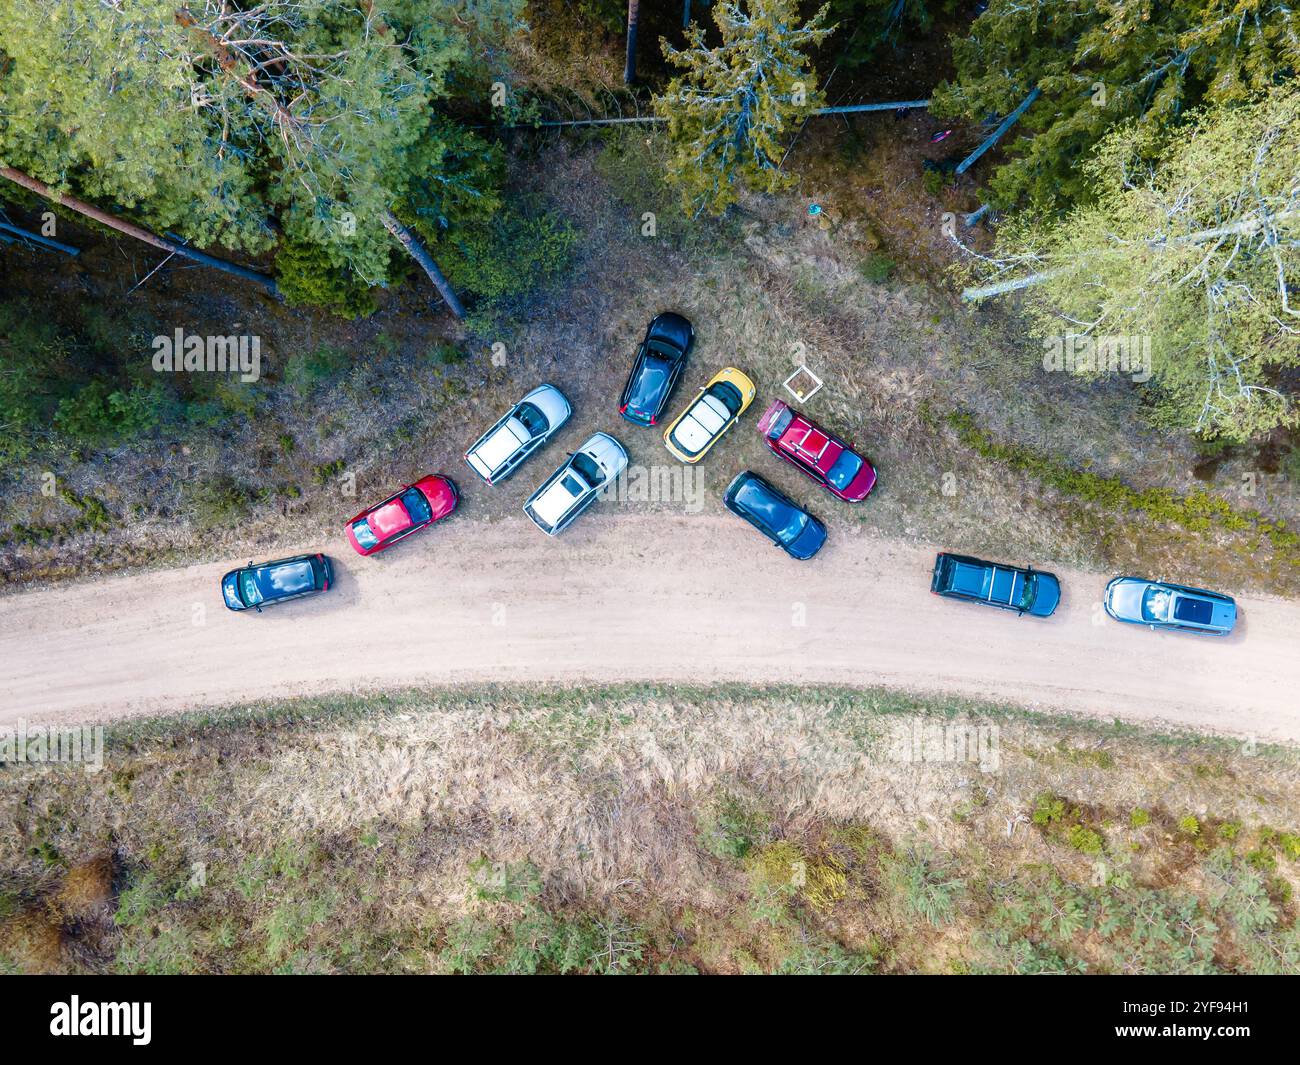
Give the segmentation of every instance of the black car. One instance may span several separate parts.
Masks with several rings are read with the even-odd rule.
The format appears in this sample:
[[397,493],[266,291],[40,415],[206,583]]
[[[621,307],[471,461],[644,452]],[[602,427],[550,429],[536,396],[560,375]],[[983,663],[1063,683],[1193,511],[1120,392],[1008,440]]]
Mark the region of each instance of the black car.
[[331,562],[324,554],[306,554],[284,559],[255,564],[250,560],[248,566],[228,573],[222,578],[221,585],[223,599],[227,608],[236,611],[251,609],[260,612],[262,607],[315,595],[328,590],[333,578]]
[[620,412],[625,419],[641,426],[655,426],[682,373],[694,336],[693,327],[689,321],[677,313],[667,312],[653,318],[637,352],[635,360],[620,399]]
[[757,474],[745,470],[733,480],[724,494],[724,506],[747,521],[793,558],[806,560],[818,552],[826,540],[826,527],[815,517],[804,510]]
[[990,562],[970,557],[943,552],[937,555],[932,577],[932,592],[943,597],[965,600],[1038,617],[1049,617],[1059,604],[1061,592],[1058,578],[1053,574],[1028,568]]

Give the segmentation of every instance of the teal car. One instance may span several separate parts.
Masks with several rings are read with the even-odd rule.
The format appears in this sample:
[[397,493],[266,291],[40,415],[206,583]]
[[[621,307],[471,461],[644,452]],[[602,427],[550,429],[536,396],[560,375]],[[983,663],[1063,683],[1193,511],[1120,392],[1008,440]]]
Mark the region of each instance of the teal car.
[[328,590],[333,580],[332,567],[329,559],[320,553],[302,555],[256,564],[250,560],[248,566],[225,574],[220,582],[224,604],[232,611],[254,610],[260,613],[263,607],[316,595]]
[[932,592],[943,597],[968,601],[1043,618],[1050,616],[1060,602],[1060,586],[1058,578],[1053,574],[1028,568],[990,562],[970,557],[944,552],[937,555],[932,577]]
[[1109,616],[1120,622],[1145,625],[1153,629],[1169,629],[1223,635],[1230,633],[1235,625],[1237,614],[1235,600],[1230,596],[1207,590],[1129,576],[1115,577],[1107,585],[1103,602],[1104,608]]

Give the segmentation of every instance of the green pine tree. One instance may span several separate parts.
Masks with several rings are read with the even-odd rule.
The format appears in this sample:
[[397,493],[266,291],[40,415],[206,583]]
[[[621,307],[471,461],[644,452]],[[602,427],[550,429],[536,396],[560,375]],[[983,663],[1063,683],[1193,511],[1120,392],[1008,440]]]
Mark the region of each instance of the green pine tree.
[[785,136],[821,103],[815,72],[806,54],[835,29],[824,25],[827,12],[825,5],[808,22],[801,21],[796,0],[735,0],[714,6],[714,19],[723,41],[717,48],[705,48],[703,28],[693,23],[687,35],[689,47],[680,51],[661,41],[665,57],[682,72],[653,100],[656,113],[666,118],[673,149],[668,174],[681,190],[690,214],[722,214],[744,188],[771,192],[787,186],[792,179],[781,170]]
[[952,39],[957,78],[938,87],[932,95],[934,113],[980,122],[1009,113],[1036,85],[1043,94],[1019,122],[1016,138],[1005,141],[1011,157],[990,180],[990,201],[999,208],[1028,202],[1057,207],[1085,198],[1091,192],[1078,164],[1109,131],[1127,119],[1136,119],[1144,129],[1157,130],[1177,123],[1187,110],[1205,103],[1237,103],[1300,71],[1300,28],[1290,7],[1270,0],[1091,0],[992,0],[967,33]]

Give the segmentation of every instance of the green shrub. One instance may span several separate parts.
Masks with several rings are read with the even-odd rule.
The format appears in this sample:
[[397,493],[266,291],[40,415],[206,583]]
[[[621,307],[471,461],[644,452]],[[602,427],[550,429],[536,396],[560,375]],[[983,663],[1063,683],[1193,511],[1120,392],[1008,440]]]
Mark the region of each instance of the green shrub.
[[1129,820],[1132,827],[1139,828],[1148,825],[1151,819],[1148,811],[1142,808],[1135,808],[1131,811]]
[[276,283],[287,305],[294,306],[323,306],[341,317],[355,319],[373,314],[376,305],[368,285],[349,271],[335,266],[324,256],[319,248],[306,244],[287,242],[279,251],[275,260]]
[[348,351],[325,343],[308,352],[297,352],[288,358],[284,371],[285,382],[300,396],[307,395],[339,376],[353,361]]
[[1070,846],[1079,851],[1086,854],[1099,854],[1103,849],[1103,839],[1100,833],[1081,824],[1070,827],[1067,838]]
[[226,473],[209,480],[188,482],[183,492],[183,498],[198,526],[203,530],[235,524],[249,514],[255,499],[254,493]]
[[869,281],[875,283],[882,283],[889,280],[896,266],[896,261],[886,255],[878,253],[870,253],[859,265],[860,273]]
[[1215,528],[1232,533],[1257,533],[1266,537],[1276,549],[1294,558],[1300,555],[1300,535],[1288,530],[1283,520],[1271,521],[1256,510],[1238,510],[1223,500],[1200,490],[1183,495],[1164,487],[1136,489],[1117,478],[1076,469],[1061,461],[1018,445],[999,442],[979,426],[967,411],[952,411],[945,418],[962,443],[983,457],[1032,476],[1066,495],[1118,510],[1127,509],[1143,513],[1158,522],[1177,524],[1190,531],[1203,532]]
[[446,238],[434,251],[451,285],[459,292],[494,301],[525,296],[558,277],[568,267],[577,236],[573,227],[551,214],[537,213],[501,212],[486,221],[466,227],[455,236]]
[[719,799],[701,827],[700,840],[705,850],[721,859],[737,861],[745,858],[756,844],[762,841],[766,834],[767,826],[764,818],[733,796],[725,796]]

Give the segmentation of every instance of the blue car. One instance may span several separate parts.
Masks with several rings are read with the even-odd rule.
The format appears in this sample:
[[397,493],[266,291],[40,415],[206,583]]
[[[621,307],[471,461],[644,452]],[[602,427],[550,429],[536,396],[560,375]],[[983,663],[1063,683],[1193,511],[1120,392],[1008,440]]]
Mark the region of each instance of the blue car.
[[222,578],[221,587],[224,604],[232,611],[254,610],[261,613],[262,607],[316,595],[328,590],[333,580],[332,567],[329,559],[323,554],[307,554],[284,559],[255,564],[250,560],[248,566],[228,573]]
[[1171,629],[1225,635],[1231,632],[1236,622],[1237,610],[1233,597],[1211,591],[1123,575],[1110,581],[1105,589],[1104,608],[1112,619],[1126,623],[1146,625],[1153,629]]
[[746,470],[738,475],[727,488],[723,500],[727,509],[743,518],[794,559],[808,560],[818,552],[825,542],[827,534],[823,524],[758,475]]
[[1049,617],[1059,605],[1061,592],[1058,578],[1053,574],[1028,568],[990,562],[966,556],[944,552],[937,555],[932,577],[931,591],[939,596],[978,603],[1037,617]]

